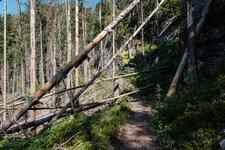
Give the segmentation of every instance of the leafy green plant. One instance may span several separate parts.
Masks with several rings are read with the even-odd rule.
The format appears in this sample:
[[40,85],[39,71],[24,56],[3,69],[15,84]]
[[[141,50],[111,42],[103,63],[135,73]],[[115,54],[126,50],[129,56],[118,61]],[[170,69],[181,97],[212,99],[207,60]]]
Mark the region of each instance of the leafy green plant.
[[73,149],[79,147],[79,149],[89,150],[96,149],[109,149],[113,140],[116,136],[118,132],[119,127],[126,122],[126,118],[128,117],[130,108],[128,104],[122,101],[120,105],[116,105],[111,108],[106,108],[90,116],[88,116],[82,113],[75,114],[75,119],[71,119],[68,117],[64,118],[63,121],[56,123],[52,124],[52,127],[44,132],[37,135],[32,140],[28,139],[20,140],[16,139],[8,141],[9,140],[0,140],[0,149],[4,150],[5,149],[15,150],[20,149],[31,149],[29,150],[38,149],[50,149],[55,148],[59,145],[67,140],[75,134],[80,132],[73,140],[66,145],[68,149]]

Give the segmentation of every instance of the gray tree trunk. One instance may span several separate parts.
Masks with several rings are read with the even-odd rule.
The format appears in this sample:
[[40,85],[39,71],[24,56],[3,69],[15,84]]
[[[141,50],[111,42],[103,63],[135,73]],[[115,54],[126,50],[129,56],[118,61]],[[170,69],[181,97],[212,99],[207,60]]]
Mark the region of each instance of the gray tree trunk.
[[[172,82],[168,91],[167,96],[169,97],[173,95],[175,93],[178,82],[181,75],[184,69],[185,65],[187,61],[187,49],[184,54],[177,70]],[[210,10],[212,3],[213,5],[214,0],[207,0],[207,1],[202,13],[202,17],[196,26],[195,30],[196,36],[197,39],[199,35],[204,23],[205,23],[206,17],[209,13],[211,9]]]
[[[57,73],[57,68],[56,59],[56,55],[57,51],[56,53],[57,49],[56,51],[57,43],[56,35],[57,23],[57,9],[56,0],[55,0],[54,5],[55,5],[54,8],[55,6],[54,11],[54,15],[53,30],[53,56],[52,60],[53,66],[53,75]],[[53,99],[53,103],[56,104],[56,98],[54,94]],[[53,93],[55,93],[55,88],[53,88]]]
[[[30,60],[31,58],[30,63],[30,92],[32,96],[36,91],[36,59],[35,61],[36,57],[35,42],[35,0],[30,0],[30,45],[31,53]],[[31,110],[31,118],[32,120],[36,120],[36,112],[33,110]]]
[[[85,0],[83,0],[83,6],[82,21],[83,35],[83,45],[85,48],[86,44],[86,11],[85,4]],[[88,70],[88,63],[86,59],[84,62],[84,78],[86,83],[88,80],[87,72]]]
[[[119,87],[120,83],[119,85],[119,79],[115,79],[117,80],[114,80],[113,87],[114,97],[120,96],[119,95]],[[115,43],[116,33],[114,29],[113,32],[113,57],[115,55],[116,51]],[[114,20],[116,15],[115,12],[116,6],[116,2],[117,1],[113,0],[113,18]],[[115,65],[115,59],[113,62],[113,76],[114,78],[116,74]]]
[[[100,54],[101,54],[100,58],[100,62],[99,66],[101,66],[101,68],[102,68],[104,64],[104,60],[103,45],[103,41],[101,41],[100,44]],[[100,33],[102,30],[102,10],[103,0],[100,0],[99,16],[99,21],[100,29]]]
[[[24,114],[33,106],[38,102],[40,98],[44,96],[46,92],[51,90],[55,85],[59,84],[60,81],[64,79],[64,78],[73,68],[78,66],[87,58],[87,54],[91,51],[92,51],[95,46],[100,43],[100,41],[104,39],[111,31],[113,29],[124,19],[131,10],[133,10],[136,5],[140,3],[141,0],[134,0],[126,9],[122,11],[120,15],[116,18],[90,43],[83,49],[79,55],[75,57],[59,72],[54,76],[52,77],[48,83],[46,83],[44,87],[43,87],[31,97],[18,109],[18,111],[0,125],[0,134],[2,133],[13,125],[13,121],[14,122],[21,118],[22,115]],[[163,1],[165,0],[161,0]]]
[[7,39],[6,34],[7,30],[6,32],[7,28],[6,30],[7,22],[7,0],[5,0],[4,3],[4,67],[3,71],[4,69],[3,84],[3,106],[6,111],[3,114],[3,121],[6,121],[7,109],[7,85],[6,87],[7,83],[7,61],[6,52],[7,54],[6,46],[7,42],[6,44],[7,40],[6,42]]
[[20,43],[20,53],[21,59],[20,57],[21,61],[20,59],[21,63],[21,92],[23,96],[25,93],[25,76],[26,78],[25,74],[26,70],[25,72],[25,56],[24,58],[25,54],[24,49],[23,36],[23,32],[22,23],[21,19],[22,21],[21,14],[21,9],[19,0],[17,0],[17,6],[19,14],[18,15],[18,28]]
[[188,80],[192,83],[196,81],[197,77],[196,63],[195,58],[195,33],[194,16],[194,7],[192,7],[189,0],[187,2],[187,27],[188,41],[187,50],[188,62],[187,60],[188,68]]
[[[67,6],[66,10],[67,22],[67,62],[68,64],[71,60],[71,41],[72,43],[71,38],[71,14],[70,16],[71,12],[71,9],[70,0],[68,0],[67,3],[66,8]],[[71,87],[71,83],[72,75],[70,72],[67,77],[67,83],[66,85],[67,89]],[[67,101],[71,100],[70,99],[70,93],[68,93],[67,98],[66,102]]]
[[41,80],[41,84],[43,87],[45,83],[44,78],[44,65],[43,61],[44,63],[43,52],[43,47],[42,32],[42,22],[40,17],[40,51],[41,49],[40,54],[41,52],[40,59],[40,72]]
[[[142,52],[144,56],[144,28],[142,28],[141,34],[142,38],[141,43],[142,41]],[[144,21],[144,15],[143,4],[143,0],[141,3],[141,23],[145,22]]]
[[[75,29],[76,31],[76,35],[75,40],[76,46],[75,55],[77,56],[79,53],[79,0],[76,0],[76,5],[75,16],[76,22],[75,26],[77,28]],[[79,71],[78,66],[75,70],[76,77],[75,86],[78,86],[79,84]],[[76,93],[78,93],[78,90],[76,90]]]

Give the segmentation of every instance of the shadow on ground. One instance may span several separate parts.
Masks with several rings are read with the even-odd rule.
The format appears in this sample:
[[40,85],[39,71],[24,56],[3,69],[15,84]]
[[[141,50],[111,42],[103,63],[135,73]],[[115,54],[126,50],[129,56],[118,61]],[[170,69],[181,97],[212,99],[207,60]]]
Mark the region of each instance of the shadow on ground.
[[128,119],[127,123],[122,126],[121,127],[118,135],[116,140],[114,142],[113,149],[124,150],[152,150],[156,149],[157,145],[157,139],[155,131],[152,125],[152,120],[153,114],[150,108],[148,103],[138,95],[133,95],[134,100],[131,102],[131,113],[129,118]]

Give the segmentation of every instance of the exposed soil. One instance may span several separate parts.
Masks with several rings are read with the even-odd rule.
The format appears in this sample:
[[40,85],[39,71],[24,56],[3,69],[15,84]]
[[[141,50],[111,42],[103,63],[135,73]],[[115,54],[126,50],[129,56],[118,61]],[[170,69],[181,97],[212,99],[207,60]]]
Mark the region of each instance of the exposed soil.
[[131,114],[129,118],[128,119],[127,123],[122,126],[121,125],[120,131],[116,140],[113,146],[113,149],[124,150],[155,150],[157,147],[157,137],[154,129],[152,125],[152,121],[153,113],[150,108],[148,103],[144,100],[138,95],[134,95],[134,99],[131,103]]

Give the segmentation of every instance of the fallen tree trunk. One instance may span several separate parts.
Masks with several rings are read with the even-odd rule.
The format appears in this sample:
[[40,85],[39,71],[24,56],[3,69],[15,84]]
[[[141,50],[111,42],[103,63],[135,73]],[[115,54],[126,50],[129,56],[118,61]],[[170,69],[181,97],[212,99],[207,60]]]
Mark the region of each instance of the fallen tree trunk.
[[100,104],[103,104],[111,101],[118,100],[120,98],[134,94],[140,92],[140,91],[150,87],[152,87],[156,86],[156,83],[152,84],[146,86],[142,88],[140,88],[134,91],[127,93],[124,94],[119,96],[115,97],[100,101],[86,104],[81,105],[83,106],[94,105]]
[[32,108],[28,110],[51,110],[58,109],[62,109],[64,107],[42,107],[38,108],[34,107],[36,108]]
[[[177,18],[177,16],[173,16],[172,19],[171,17],[169,22],[165,27],[160,33],[158,36],[158,38],[162,36],[163,34],[170,26]],[[154,43],[154,42],[153,41],[153,43]]]
[[[81,105],[77,108],[75,108],[75,112],[80,112],[88,110],[95,108],[112,101],[117,100],[120,98],[134,94],[140,92],[140,91],[150,87],[153,87],[157,84],[151,84],[141,88],[140,88],[136,90],[119,96],[112,98],[96,102]],[[27,123],[24,124],[17,127],[15,127],[6,131],[6,133],[13,133],[21,131],[21,129],[25,130],[32,127],[41,125],[49,121],[54,117],[57,115],[55,114],[44,118]],[[68,110],[70,111],[66,111],[63,113],[74,113],[74,110]],[[41,108],[36,108],[39,109]]]
[[[41,98],[40,99],[46,98],[52,96],[67,92],[80,88],[84,87],[86,85],[81,85],[67,89],[64,89],[56,92],[47,94],[45,95]],[[9,105],[8,107],[12,107],[26,103],[26,101],[21,101],[23,102],[19,102],[14,104]],[[25,97],[23,96],[21,96],[21,98],[16,100],[16,98],[14,102],[20,100],[25,100]]]
[[[55,116],[57,115],[55,114],[50,116],[37,120],[27,123],[24,124],[13,128],[6,131],[6,133],[13,133],[21,131],[21,129],[25,130],[32,127],[36,126],[36,127],[45,123],[49,121]],[[75,108],[75,112],[83,112],[81,111],[83,111],[92,109],[97,107],[101,104],[98,104],[94,105],[90,105],[82,106],[78,108]],[[73,110],[70,110],[65,112],[66,113],[72,113],[70,114],[74,113],[74,111]]]
[[72,68],[77,67],[87,58],[87,54],[102,40],[117,26],[138,3],[140,3],[141,0],[134,0],[128,7],[105,28],[95,39],[82,50],[81,49],[81,53],[74,58],[59,72],[53,77],[51,78],[49,82],[30,98],[27,102],[23,104],[17,112],[5,121],[0,125],[0,134],[2,133],[10,127],[33,106],[37,103],[40,98],[45,95],[46,92],[51,90],[54,86],[58,84],[62,79],[66,77],[66,76]]
[[[170,97],[175,93],[177,86],[178,82],[183,71],[187,61],[187,50],[186,50],[183,56],[178,68],[171,84],[169,89],[167,93],[167,96]],[[207,0],[207,1],[202,13],[202,17],[196,26],[195,30],[196,36],[196,40],[197,38],[200,34],[200,32],[206,20],[206,18],[209,13],[211,9],[210,9],[214,1],[215,0]]]
[[102,69],[87,83],[75,96],[75,97],[72,98],[65,106],[51,121],[52,122],[56,121],[70,106],[72,104],[76,101],[87,88],[94,83],[94,82],[102,73],[113,61],[126,46],[126,45],[130,43],[133,39],[140,31],[144,26],[152,17],[160,8],[160,7],[163,3],[166,0],[162,0],[159,5],[158,4],[156,8],[148,17],[139,27],[133,34],[120,48],[116,53]]
[[[144,73],[149,73],[162,70],[169,69],[166,67],[161,67],[163,68],[159,68],[146,71],[141,72],[137,72],[123,75],[118,76],[110,78],[99,80],[93,83],[94,84],[98,84],[102,82],[108,81],[120,78],[124,78],[126,77],[133,76]],[[67,89],[64,89],[56,92],[54,93],[47,94],[40,99],[46,98],[51,96],[56,95],[70,91],[80,88],[84,87],[86,85],[81,85]],[[10,108],[16,108],[14,107],[22,104],[26,102],[27,101],[21,101],[23,102],[19,102],[8,106],[8,110]],[[30,109],[28,110],[37,110],[32,108]],[[5,109],[2,107],[0,107],[0,109]],[[1,111],[0,113],[1,115]],[[21,97],[22,99],[22,96]]]
[[187,50],[186,50],[183,56],[178,68],[174,78],[173,79],[172,83],[167,94],[168,97],[172,96],[176,90],[179,79],[182,74],[182,73],[187,61]]
[[145,73],[149,73],[162,70],[169,69],[166,67],[162,67],[164,68],[159,68],[147,71],[139,72],[132,73],[123,75],[121,75],[114,77],[105,79],[99,80],[93,83],[93,84],[97,84],[103,82],[117,79],[122,78],[133,76]]
[[152,12],[146,19],[139,27],[132,35],[123,45],[119,50],[120,51],[121,51],[126,48],[126,47],[134,38],[140,31],[145,25],[153,16],[160,8],[160,7],[164,2],[166,0],[162,0],[159,4],[159,6],[158,4],[154,11],[152,11]]
[[[23,99],[25,99],[25,94],[24,96],[20,96],[11,101],[7,102],[7,104],[10,104],[16,101]],[[0,104],[0,106],[3,106],[3,104]]]

